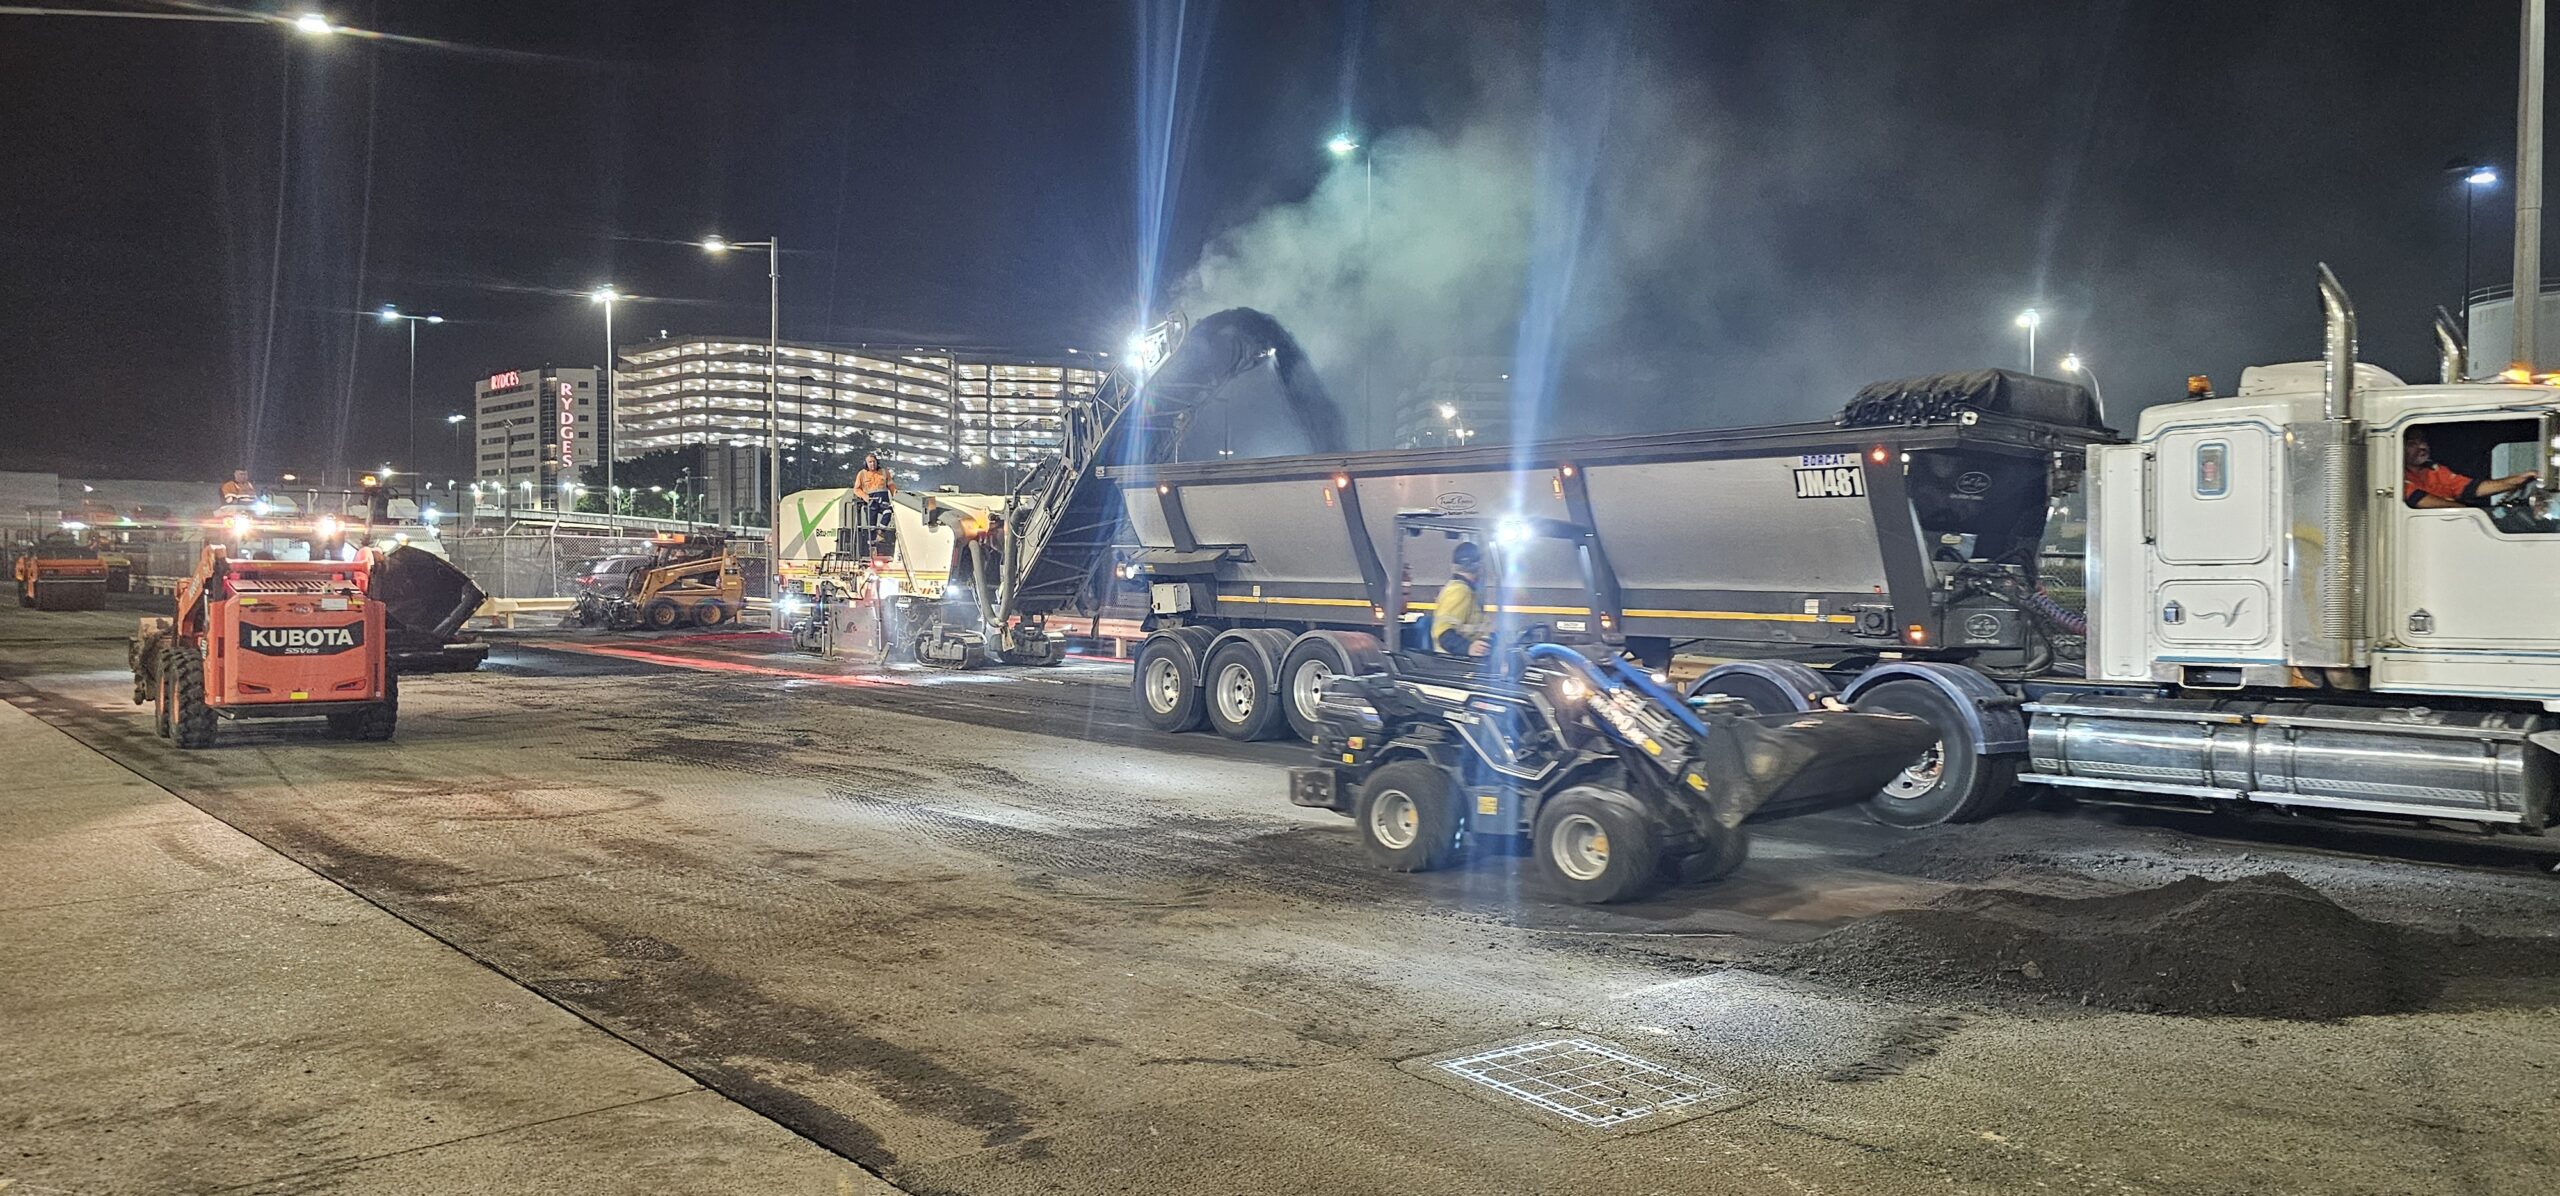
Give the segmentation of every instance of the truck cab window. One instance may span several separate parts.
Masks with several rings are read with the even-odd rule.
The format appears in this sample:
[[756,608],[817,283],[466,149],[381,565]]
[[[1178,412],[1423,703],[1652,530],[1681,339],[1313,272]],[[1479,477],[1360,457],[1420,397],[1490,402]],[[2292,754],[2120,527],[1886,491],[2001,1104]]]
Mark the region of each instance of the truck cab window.
[[2401,490],[2403,505],[2417,511],[2468,509],[2478,511],[2500,531],[2512,534],[2549,534],[2560,531],[2548,484],[2541,468],[2542,424],[2532,419],[2450,420],[2414,425],[2402,434],[2403,472]]

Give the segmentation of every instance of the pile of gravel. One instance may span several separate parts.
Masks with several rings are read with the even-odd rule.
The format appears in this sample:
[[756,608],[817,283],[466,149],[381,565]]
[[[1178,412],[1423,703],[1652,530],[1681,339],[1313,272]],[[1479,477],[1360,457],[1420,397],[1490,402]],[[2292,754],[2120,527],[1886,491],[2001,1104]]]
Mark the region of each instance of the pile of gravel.
[[1924,999],[2027,998],[2139,1012],[2319,1019],[2406,1011],[2425,1006],[2437,992],[2431,951],[2393,927],[2359,917],[2289,875],[2265,873],[2224,881],[2192,876],[2159,887],[2109,896],[2066,898],[1994,888],[1953,894],[1927,906],[1862,917],[1822,937],[1761,954],[1748,962],[1753,968]]

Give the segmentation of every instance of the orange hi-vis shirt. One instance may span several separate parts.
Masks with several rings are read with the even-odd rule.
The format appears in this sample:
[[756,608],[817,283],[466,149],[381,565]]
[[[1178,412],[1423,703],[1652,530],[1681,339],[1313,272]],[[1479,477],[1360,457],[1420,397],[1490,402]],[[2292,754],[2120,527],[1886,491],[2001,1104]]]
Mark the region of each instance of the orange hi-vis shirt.
[[894,478],[886,471],[867,468],[857,473],[853,483],[854,492],[867,498],[877,494],[895,492]]
[[2404,502],[2413,506],[2424,495],[2455,502],[2466,502],[2473,498],[2477,482],[2440,464],[2432,464],[2422,468],[2404,469]]

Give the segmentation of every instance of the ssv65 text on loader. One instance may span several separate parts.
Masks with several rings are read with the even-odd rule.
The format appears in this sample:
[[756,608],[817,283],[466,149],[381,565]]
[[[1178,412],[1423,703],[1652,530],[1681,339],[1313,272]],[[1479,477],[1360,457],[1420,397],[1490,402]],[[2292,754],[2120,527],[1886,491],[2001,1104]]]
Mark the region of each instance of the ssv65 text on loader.
[[158,732],[185,749],[208,747],[223,719],[323,717],[336,737],[366,740],[391,739],[397,721],[398,681],[386,657],[386,607],[374,594],[382,557],[372,549],[355,550],[351,559],[289,561],[234,558],[225,544],[206,544],[193,574],[179,585],[174,617],[145,619],[130,643],[135,702],[153,704]]

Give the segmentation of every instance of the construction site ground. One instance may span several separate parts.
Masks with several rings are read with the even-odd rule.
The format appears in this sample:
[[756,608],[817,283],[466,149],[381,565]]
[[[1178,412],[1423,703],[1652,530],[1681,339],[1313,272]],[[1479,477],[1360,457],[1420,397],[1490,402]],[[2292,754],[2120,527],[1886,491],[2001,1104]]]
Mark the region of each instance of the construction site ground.
[[[0,907],[0,1191],[1565,1192],[2546,1193],[2560,1178],[2560,855],[2547,841],[2043,801],[1981,825],[1895,832],[1845,812],[1765,826],[1736,878],[1623,908],[1560,905],[1511,857],[1419,877],[1372,870],[1344,818],[1287,804],[1285,770],[1305,749],[1149,731],[1129,707],[1125,663],[1077,659],[1054,671],[858,669],[788,654],[775,637],[525,632],[504,638],[480,673],[409,678],[395,742],[339,743],[309,724],[227,724],[215,749],[182,753],[131,703],[123,637],[164,599],[116,596],[107,612],[0,611],[0,763],[11,769],[0,825],[11,881]],[[1590,1085],[1536,1080],[1521,1058],[1594,1060]]]

